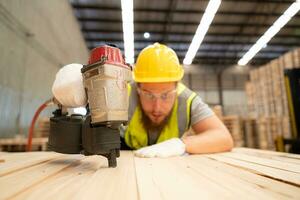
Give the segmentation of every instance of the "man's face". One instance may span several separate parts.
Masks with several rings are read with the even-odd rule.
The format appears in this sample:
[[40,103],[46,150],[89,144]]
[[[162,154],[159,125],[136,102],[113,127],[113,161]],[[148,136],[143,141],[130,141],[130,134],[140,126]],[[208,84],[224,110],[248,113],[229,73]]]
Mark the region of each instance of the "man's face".
[[171,111],[175,101],[176,97],[176,83],[174,82],[168,82],[166,83],[140,83],[138,88],[138,92],[141,105],[145,115],[149,118],[154,125],[159,126],[169,115]]

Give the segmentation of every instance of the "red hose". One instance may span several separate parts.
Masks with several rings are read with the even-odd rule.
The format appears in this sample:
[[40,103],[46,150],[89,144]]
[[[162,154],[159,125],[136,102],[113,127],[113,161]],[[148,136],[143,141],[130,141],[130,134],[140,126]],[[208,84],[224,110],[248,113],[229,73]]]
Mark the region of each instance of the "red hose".
[[35,123],[38,118],[40,113],[52,102],[52,99],[48,100],[39,107],[36,111],[32,119],[29,130],[28,136],[27,147],[27,151],[31,151],[32,144],[32,140],[34,129]]

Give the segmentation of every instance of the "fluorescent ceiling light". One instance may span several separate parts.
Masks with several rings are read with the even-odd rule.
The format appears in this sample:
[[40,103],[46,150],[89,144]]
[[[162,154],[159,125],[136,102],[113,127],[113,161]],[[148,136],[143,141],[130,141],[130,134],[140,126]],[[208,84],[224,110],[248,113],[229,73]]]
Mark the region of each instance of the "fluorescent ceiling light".
[[300,10],[300,0],[298,0],[292,4],[273,24],[264,34],[264,35],[260,37],[257,41],[243,56],[238,62],[238,65],[246,65],[262,48],[267,45],[267,43],[271,40],[273,36],[277,34],[285,24],[287,24],[290,19]]
[[188,65],[190,65],[192,62],[207,32],[212,21],[221,3],[221,0],[210,0],[206,9],[199,24],[195,34],[187,52],[183,61],[183,64]]
[[133,0],[121,0],[122,13],[122,17],[123,35],[124,45],[125,57],[125,61],[128,63],[133,64],[134,62],[134,33],[133,14]]

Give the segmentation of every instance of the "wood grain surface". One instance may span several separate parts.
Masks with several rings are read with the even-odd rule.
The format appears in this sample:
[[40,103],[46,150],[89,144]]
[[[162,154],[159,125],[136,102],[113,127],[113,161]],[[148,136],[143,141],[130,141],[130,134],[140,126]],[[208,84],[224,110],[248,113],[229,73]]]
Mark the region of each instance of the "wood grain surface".
[[192,155],[168,158],[135,158],[132,151],[122,151],[116,168],[107,168],[107,158],[100,156],[69,155],[50,152],[8,153],[0,152],[0,173],[0,199],[107,199],[111,200],[118,199],[130,200],[141,199],[145,200],[150,199],[256,199],[300,199],[300,155],[244,148],[235,148],[231,152],[201,155]]

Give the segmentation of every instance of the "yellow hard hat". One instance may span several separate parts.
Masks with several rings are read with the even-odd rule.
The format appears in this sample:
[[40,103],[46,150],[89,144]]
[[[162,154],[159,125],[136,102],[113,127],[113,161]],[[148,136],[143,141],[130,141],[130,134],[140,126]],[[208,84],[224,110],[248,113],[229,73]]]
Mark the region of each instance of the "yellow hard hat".
[[135,82],[172,82],[181,80],[183,76],[184,71],[180,64],[177,56],[175,52],[170,48],[166,46],[159,43],[155,43],[148,46],[141,51],[137,59],[137,61],[133,71],[133,78]]

